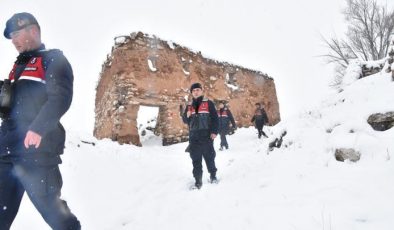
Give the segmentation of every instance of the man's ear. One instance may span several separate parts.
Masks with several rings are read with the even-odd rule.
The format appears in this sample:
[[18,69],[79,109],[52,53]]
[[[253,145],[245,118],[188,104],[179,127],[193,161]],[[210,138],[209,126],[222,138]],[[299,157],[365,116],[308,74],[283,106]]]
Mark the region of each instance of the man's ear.
[[40,29],[37,27],[39,26],[33,25],[30,30],[33,36],[39,38],[40,38]]

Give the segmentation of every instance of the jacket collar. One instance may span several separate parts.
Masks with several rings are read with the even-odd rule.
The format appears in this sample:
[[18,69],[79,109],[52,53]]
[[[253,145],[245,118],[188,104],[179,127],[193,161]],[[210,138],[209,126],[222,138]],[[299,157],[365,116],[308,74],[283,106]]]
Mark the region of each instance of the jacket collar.
[[33,57],[35,57],[40,56],[40,52],[46,49],[44,44],[41,44],[37,49],[29,51],[24,52],[19,54],[16,61],[15,60],[15,64],[25,64]]

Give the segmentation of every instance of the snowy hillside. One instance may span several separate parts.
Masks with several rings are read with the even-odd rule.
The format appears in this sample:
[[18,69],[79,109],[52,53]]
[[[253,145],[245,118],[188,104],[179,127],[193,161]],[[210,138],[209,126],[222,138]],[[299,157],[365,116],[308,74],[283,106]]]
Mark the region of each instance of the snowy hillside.
[[391,80],[390,74],[378,73],[378,74],[358,80],[346,88],[340,93],[331,95],[332,97],[324,101],[319,108],[312,109],[301,114],[296,120],[286,121],[277,126],[278,130],[280,126],[287,127],[290,137],[284,138],[296,143],[303,143],[301,147],[310,151],[327,152],[337,147],[346,147],[358,149],[363,153],[361,161],[379,160],[378,159],[384,160],[394,153],[394,144],[393,140],[394,130],[392,129],[382,132],[373,130],[367,122],[369,115],[376,113],[382,113],[394,111],[394,84]]
[[[366,121],[370,113],[394,111],[394,84],[388,74],[380,73],[357,81],[345,88],[343,92],[334,94],[318,107],[302,113],[297,117],[284,121],[274,127],[265,127],[270,139],[258,139],[254,128],[240,129],[228,138],[230,149],[226,151],[217,151],[217,164],[220,183],[216,185],[206,183],[208,176],[205,169],[203,188],[192,192],[188,188],[193,182],[191,161],[185,150],[187,143],[164,147],[160,145],[160,137],[144,137],[150,143],[142,148],[128,145],[119,145],[108,140],[97,141],[87,132],[82,134],[70,128],[62,166],[64,181],[63,197],[80,220],[84,230],[102,230],[199,229],[236,229],[315,230],[319,229],[364,230],[376,229],[391,230],[394,225],[394,215],[392,211],[394,203],[394,128],[384,132],[374,131]],[[26,198],[23,203],[12,230],[49,229]],[[361,153],[361,160],[355,163],[347,161],[341,162],[335,160],[334,150],[339,147],[353,148]],[[284,130],[288,131],[281,148],[268,151],[268,143]],[[216,139],[214,148],[218,149],[220,143]],[[95,145],[80,141],[95,141]]]

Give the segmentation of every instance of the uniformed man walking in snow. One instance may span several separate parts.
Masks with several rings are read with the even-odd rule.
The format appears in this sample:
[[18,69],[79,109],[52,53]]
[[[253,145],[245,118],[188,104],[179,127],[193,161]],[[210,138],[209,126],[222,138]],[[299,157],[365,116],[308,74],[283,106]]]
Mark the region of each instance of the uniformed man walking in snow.
[[226,106],[224,101],[220,101],[219,104],[219,110],[217,111],[219,119],[219,132],[221,141],[220,144],[220,149],[218,150],[223,150],[224,148],[228,149],[229,147],[226,137],[230,130],[230,122],[232,126],[231,128],[235,131],[236,127],[235,121],[231,112]]
[[256,107],[255,112],[251,120],[252,124],[254,121],[255,127],[258,131],[258,138],[261,138],[262,135],[267,138],[268,136],[264,133],[263,128],[265,123],[268,122],[268,118],[266,113],[264,109],[259,102],[255,104]]
[[190,92],[193,98],[191,103],[186,108],[182,117],[184,123],[188,124],[189,128],[189,150],[193,165],[193,175],[195,179],[195,187],[199,189],[202,185],[202,177],[203,173],[202,166],[202,157],[204,159],[210,174],[210,181],[213,183],[217,183],[217,179],[216,175],[217,169],[215,165],[215,158],[216,154],[214,148],[213,143],[218,133],[218,115],[214,103],[203,96],[203,86],[199,83],[193,83],[190,88]]
[[61,194],[62,178],[58,166],[61,162],[60,156],[63,152],[65,141],[65,131],[59,120],[71,105],[73,90],[73,74],[71,66],[60,50],[46,50],[41,41],[41,31],[38,23],[34,16],[28,13],[16,13],[6,23],[4,34],[6,38],[11,40],[19,54],[9,75],[12,89],[12,99],[7,107],[1,102],[2,123],[0,129],[0,230],[9,230],[17,214],[23,195],[25,191],[35,207],[50,227],[55,230],[81,230],[80,222],[71,212],[66,202],[60,198]]

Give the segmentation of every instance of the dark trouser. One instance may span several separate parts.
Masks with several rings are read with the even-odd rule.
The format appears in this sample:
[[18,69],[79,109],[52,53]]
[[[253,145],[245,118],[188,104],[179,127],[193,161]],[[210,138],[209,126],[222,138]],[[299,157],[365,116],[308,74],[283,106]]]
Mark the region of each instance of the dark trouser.
[[60,195],[62,184],[62,179],[58,165],[49,165],[41,166],[30,163],[15,162],[8,160],[0,159],[0,230],[9,230],[14,219],[18,211],[24,192],[25,191],[36,208],[50,227],[55,230],[81,230],[80,224],[76,217],[72,214],[65,201],[60,199]]
[[258,138],[260,138],[263,134],[266,138],[268,136],[264,133],[263,129],[263,125],[258,125],[259,126],[256,126],[257,131],[258,129]]
[[224,131],[220,131],[222,132],[219,132],[221,143],[220,141],[220,146],[223,147],[229,148],[228,147],[228,143],[226,139],[226,134],[228,133]]
[[207,141],[209,142],[195,143],[190,143],[190,156],[192,160],[193,166],[193,175],[196,179],[198,178],[202,178],[203,171],[202,168],[202,158],[204,158],[209,173],[215,175],[217,170],[216,166],[215,165],[215,158],[216,154],[213,145],[213,141]]

